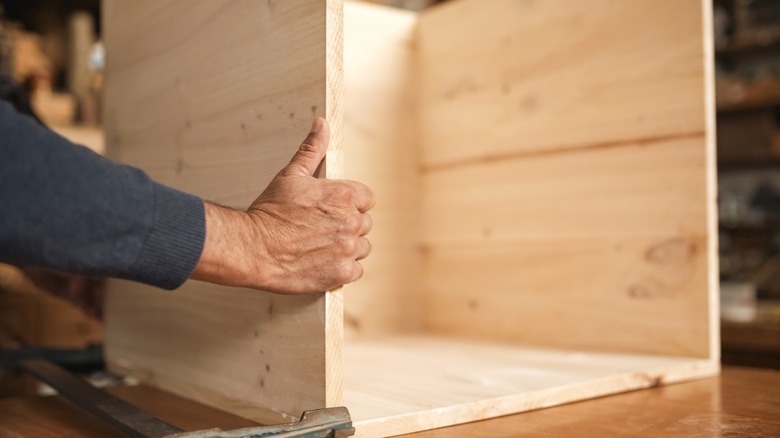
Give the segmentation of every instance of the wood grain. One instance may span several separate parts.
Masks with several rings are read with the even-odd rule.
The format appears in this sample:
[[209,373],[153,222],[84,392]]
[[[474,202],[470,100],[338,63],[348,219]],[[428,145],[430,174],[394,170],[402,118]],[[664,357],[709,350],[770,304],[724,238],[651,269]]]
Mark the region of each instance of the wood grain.
[[375,224],[371,233],[372,255],[363,261],[365,276],[357,283],[346,287],[345,314],[348,333],[359,334],[386,333],[419,329],[419,306],[410,306],[421,284],[421,259],[418,247],[420,241],[421,209],[419,195],[420,186],[414,80],[414,31],[418,15],[408,11],[348,1],[345,10],[345,135],[344,177],[369,184],[376,196],[377,203],[370,213]]
[[461,0],[422,13],[419,26],[421,147],[423,156],[422,179],[425,327],[434,332],[480,338],[520,341],[543,346],[688,356],[717,359],[717,312],[717,262],[713,130],[708,105],[712,98],[711,70],[705,68],[711,49],[705,37],[709,2],[618,2],[599,0],[570,4],[555,0],[530,2]]
[[[323,0],[325,4],[325,32],[326,36],[325,51],[325,113],[331,129],[331,139],[323,168],[318,170],[317,176],[335,179],[343,177],[344,150],[343,143],[344,121],[344,77],[343,73],[344,55],[344,0]],[[324,384],[325,400],[324,407],[342,406],[343,384],[343,360],[342,348],[344,340],[344,294],[343,290],[325,292],[324,318],[325,379]],[[316,385],[306,391],[319,391],[319,382],[315,380],[306,383]],[[287,361],[296,362],[296,357],[289,357]],[[317,324],[313,320],[307,324]],[[312,111],[316,112],[316,108],[312,106]]]
[[[341,92],[341,2],[300,0],[280,2],[176,1],[122,2],[104,1],[105,40],[108,54],[105,123],[109,156],[142,168],[160,182],[233,207],[245,208],[291,157],[308,131],[313,115],[328,115],[334,134],[326,172],[335,176],[340,172]],[[226,288],[191,281],[173,294],[124,282],[112,283],[105,312],[108,325],[107,358],[111,369],[137,376],[147,383],[262,421],[291,417],[304,410],[340,402],[340,365],[341,313],[340,294],[299,297],[283,297],[255,291]]]
[[552,347],[704,357],[710,356],[708,302],[708,253],[705,166],[701,137],[652,144],[580,151],[559,155],[510,160],[429,173],[424,177],[426,256],[426,327],[435,332],[517,341]]
[[681,438],[730,436],[735,437],[772,438],[780,435],[780,421],[776,414],[780,395],[775,389],[780,383],[780,372],[743,368],[725,367],[720,378],[704,379],[571,404],[551,410],[542,410],[454,427],[438,429],[411,435],[406,438],[443,438],[455,436],[481,436],[495,438],[525,436],[597,438],[606,437],[644,438],[667,437]]
[[481,159],[583,148],[635,140],[703,133],[705,116],[702,29],[702,2],[593,0],[573,2],[562,0],[529,1],[525,0],[459,0],[421,13],[419,33],[420,57],[421,134],[423,162],[426,167],[457,165]]
[[348,342],[345,346],[345,389],[344,400],[356,422],[357,437],[380,437],[468,422],[567,403],[635,389],[651,387],[716,374],[720,366],[712,361],[683,357],[590,353],[573,350],[538,349],[483,341],[472,342],[451,338],[411,336],[403,337],[370,338]]

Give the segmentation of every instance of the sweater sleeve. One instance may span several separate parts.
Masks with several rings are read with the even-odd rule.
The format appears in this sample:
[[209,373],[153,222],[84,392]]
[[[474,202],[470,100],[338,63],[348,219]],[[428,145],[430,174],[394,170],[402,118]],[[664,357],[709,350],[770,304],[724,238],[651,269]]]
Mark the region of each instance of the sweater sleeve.
[[113,162],[98,155],[85,147],[76,145],[18,113],[7,103],[0,101],[0,261],[18,265],[36,266],[83,275],[129,279],[168,289],[179,287],[191,274],[200,258],[205,238],[205,215],[203,201],[197,197],[154,182],[141,170]]

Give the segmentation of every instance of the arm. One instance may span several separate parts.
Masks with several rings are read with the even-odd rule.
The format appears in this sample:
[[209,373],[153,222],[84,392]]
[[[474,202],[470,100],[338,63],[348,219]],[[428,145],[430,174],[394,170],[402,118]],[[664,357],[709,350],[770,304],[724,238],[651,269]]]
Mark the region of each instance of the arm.
[[22,266],[47,268],[63,272],[99,277],[118,277],[142,282],[168,289],[178,287],[190,274],[199,260],[205,236],[205,215],[201,199],[154,182],[141,170],[110,161],[81,146],[77,146],[42,126],[30,117],[19,114],[7,102],[0,102],[0,261]]
[[327,290],[358,278],[363,272],[357,261],[369,253],[369,245],[364,236],[372,224],[366,212],[373,204],[373,196],[367,188],[355,182],[317,179],[312,176],[327,147],[329,133],[326,122],[317,118],[312,132],[291,161],[245,213],[204,202],[199,198],[156,183],[139,169],[114,163],[68,141],[36,123],[33,119],[18,114],[6,103],[0,102],[0,261],[25,266],[34,266],[93,276],[126,278],[168,289],[176,288],[189,277],[229,285],[250,287],[284,293],[309,292]]

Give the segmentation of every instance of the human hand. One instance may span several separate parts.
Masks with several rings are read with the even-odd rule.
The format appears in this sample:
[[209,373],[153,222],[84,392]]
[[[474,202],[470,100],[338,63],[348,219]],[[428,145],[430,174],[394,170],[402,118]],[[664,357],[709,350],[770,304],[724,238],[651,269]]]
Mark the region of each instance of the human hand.
[[227,285],[249,287],[284,294],[320,292],[337,288],[360,278],[364,272],[359,262],[369,254],[371,247],[366,237],[372,226],[371,216],[366,213],[374,206],[374,195],[368,187],[354,181],[320,179],[313,176],[325,155],[329,141],[329,126],[323,118],[315,118],[311,131],[288,165],[280,171],[265,190],[244,213],[206,202],[207,232],[203,255],[191,278]]

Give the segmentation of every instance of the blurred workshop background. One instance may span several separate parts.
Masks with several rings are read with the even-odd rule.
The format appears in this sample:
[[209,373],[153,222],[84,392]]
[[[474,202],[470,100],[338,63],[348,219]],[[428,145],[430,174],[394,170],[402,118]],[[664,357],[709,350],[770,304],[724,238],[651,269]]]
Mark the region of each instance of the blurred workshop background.
[[[714,0],[714,24],[717,100],[722,342],[723,363],[775,368],[780,369],[780,0]],[[7,99],[28,100],[34,114],[55,131],[102,154],[104,148],[101,124],[101,102],[105,53],[101,43],[100,0],[0,0],[0,94]],[[44,351],[48,354],[69,354],[74,367],[101,369],[100,349],[87,347],[100,344],[104,330],[99,318],[102,286],[97,280],[19,269],[0,263],[0,349],[7,358],[9,353]],[[34,381],[3,374],[0,367],[0,396],[34,391]],[[392,6],[420,10],[442,1],[435,0],[374,0]]]

